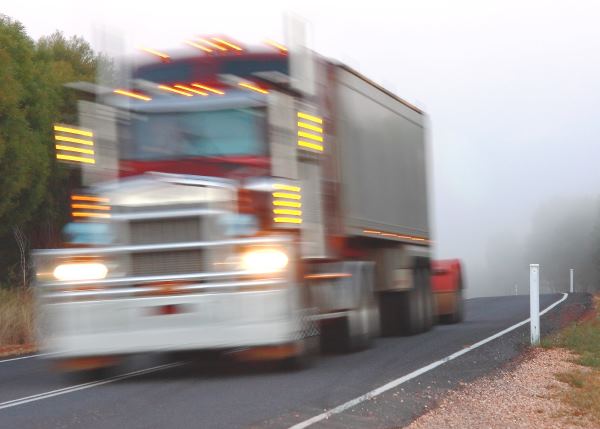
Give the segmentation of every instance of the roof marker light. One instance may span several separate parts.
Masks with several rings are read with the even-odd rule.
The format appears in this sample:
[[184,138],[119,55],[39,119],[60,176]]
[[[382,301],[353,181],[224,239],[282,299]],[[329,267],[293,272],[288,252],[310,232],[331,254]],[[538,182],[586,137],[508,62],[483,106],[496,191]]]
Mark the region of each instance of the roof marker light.
[[227,51],[227,49],[209,40],[203,38],[199,38],[198,40],[203,43],[208,44],[208,45],[213,47],[222,51]]
[[238,83],[240,84],[238,85],[254,91],[257,92],[264,94],[268,94],[268,91],[266,90],[253,85],[245,82]]
[[191,88],[189,86],[178,84],[174,85],[175,88],[177,88],[204,96],[207,96],[208,94],[208,93]]
[[192,94],[173,88],[170,87],[165,85],[159,85],[158,88],[163,90],[168,91],[182,95],[190,97],[193,96]]
[[145,101],[149,101],[153,99],[152,98],[141,94],[121,89],[117,89],[113,91],[116,94],[122,95],[138,99]]
[[186,40],[183,42],[189,45],[202,50],[209,53],[214,51],[214,50],[204,46],[203,46],[198,43],[194,42],[190,40]]
[[148,53],[152,54],[161,58],[164,60],[166,60],[170,59],[170,56],[168,54],[149,48],[141,47],[140,49]]
[[242,51],[242,48],[232,43],[231,43],[219,38],[213,37],[212,40],[216,41],[222,44],[223,45],[230,47],[237,51]]
[[226,93],[224,92],[208,86],[197,83],[192,83],[191,86],[192,86],[212,92],[216,94],[223,95]]
[[275,41],[268,39],[269,40],[265,40],[264,43],[273,47],[283,52],[287,52],[288,50],[286,47],[279,43]]

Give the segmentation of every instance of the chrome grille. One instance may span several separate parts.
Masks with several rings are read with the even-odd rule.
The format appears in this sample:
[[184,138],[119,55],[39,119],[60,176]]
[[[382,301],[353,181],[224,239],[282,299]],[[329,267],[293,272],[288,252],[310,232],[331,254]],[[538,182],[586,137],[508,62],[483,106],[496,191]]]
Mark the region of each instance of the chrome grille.
[[184,274],[201,272],[205,270],[202,250],[187,250],[183,251],[158,252],[150,253],[140,253],[131,255],[131,274],[135,276],[156,275]]
[[145,220],[138,220],[130,222],[130,243],[134,245],[141,244],[175,243],[197,241],[201,241],[201,222],[199,217],[186,217],[184,218],[173,218]]

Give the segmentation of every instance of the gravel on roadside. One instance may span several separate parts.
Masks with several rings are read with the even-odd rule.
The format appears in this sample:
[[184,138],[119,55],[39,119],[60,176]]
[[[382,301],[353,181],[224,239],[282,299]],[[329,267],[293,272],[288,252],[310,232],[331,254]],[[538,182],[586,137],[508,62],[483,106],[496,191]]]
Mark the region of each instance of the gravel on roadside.
[[584,416],[560,401],[559,394],[569,388],[567,384],[557,380],[557,374],[577,369],[584,371],[590,370],[572,362],[574,355],[569,351],[562,349],[550,349],[536,348],[529,351],[514,367],[505,369],[493,375],[482,378],[451,392],[438,403],[437,407],[416,419],[407,427],[411,429],[440,428],[573,428],[600,428]]

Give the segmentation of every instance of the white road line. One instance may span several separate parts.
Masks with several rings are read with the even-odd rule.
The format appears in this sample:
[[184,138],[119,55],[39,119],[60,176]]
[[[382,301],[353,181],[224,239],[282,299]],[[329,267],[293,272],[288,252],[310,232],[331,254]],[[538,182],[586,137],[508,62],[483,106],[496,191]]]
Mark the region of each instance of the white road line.
[[50,352],[46,353],[41,353],[24,356],[13,358],[2,360],[0,360],[0,364],[7,362],[14,361],[31,358],[35,357],[51,355],[57,353],[53,353]]
[[[373,398],[404,383],[438,367],[471,351],[522,326],[530,321],[529,318],[480,341],[472,345],[401,377],[387,383],[367,393],[311,418],[291,426],[290,429],[302,429],[340,413],[360,403]],[[568,293],[563,293],[563,297],[546,308],[539,315],[543,315],[561,303],[568,297]]]
[[166,364],[131,372],[121,375],[108,378],[101,380],[90,382],[42,393],[21,398],[0,403],[0,410],[25,404],[32,402],[50,398],[57,396],[95,387],[114,382],[133,377],[166,369],[182,365],[185,362],[176,362],[174,363]]

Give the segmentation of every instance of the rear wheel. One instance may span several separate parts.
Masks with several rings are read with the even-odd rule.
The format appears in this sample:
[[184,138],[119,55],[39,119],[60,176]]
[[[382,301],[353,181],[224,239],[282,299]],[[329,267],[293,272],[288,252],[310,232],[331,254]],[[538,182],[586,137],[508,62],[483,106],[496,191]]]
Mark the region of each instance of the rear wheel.
[[413,269],[413,289],[405,291],[392,291],[384,292],[379,294],[381,316],[382,334],[387,336],[406,335],[414,335],[429,330],[432,326],[434,321],[433,308],[433,297],[431,289],[429,270],[429,263],[425,261],[418,261]]
[[458,290],[455,294],[455,312],[451,315],[450,319],[450,323],[460,323],[464,321],[464,305],[463,294],[462,290]]

